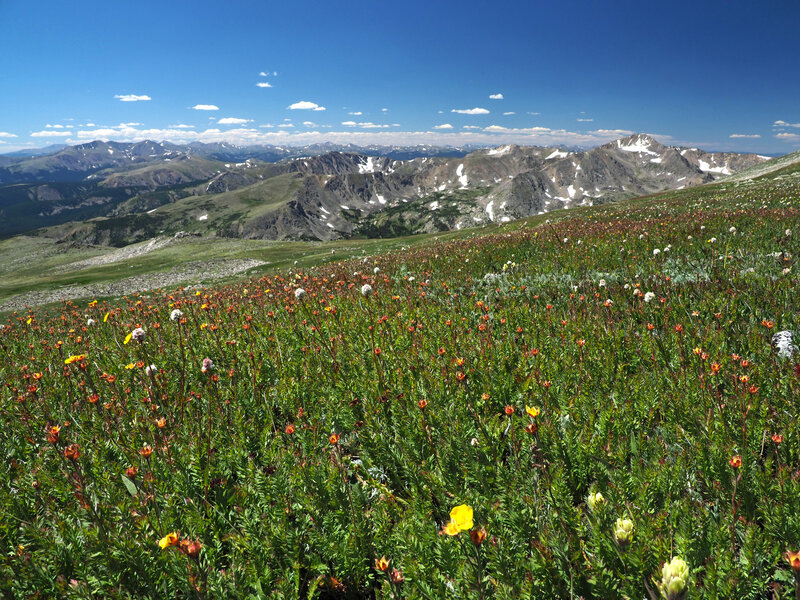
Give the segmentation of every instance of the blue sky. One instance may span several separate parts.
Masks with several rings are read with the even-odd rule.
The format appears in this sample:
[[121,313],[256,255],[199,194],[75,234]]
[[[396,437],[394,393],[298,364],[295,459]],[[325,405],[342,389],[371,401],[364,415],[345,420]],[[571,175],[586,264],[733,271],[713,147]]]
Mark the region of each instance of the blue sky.
[[368,2],[204,1],[0,0],[0,152],[59,143],[79,143],[95,139],[300,144],[326,141],[395,144],[519,144],[593,146],[635,132],[650,132],[663,142],[710,149],[780,154],[800,149],[800,73],[796,33],[800,17],[800,3],[793,1],[753,2],[532,1],[408,0],[402,3]]

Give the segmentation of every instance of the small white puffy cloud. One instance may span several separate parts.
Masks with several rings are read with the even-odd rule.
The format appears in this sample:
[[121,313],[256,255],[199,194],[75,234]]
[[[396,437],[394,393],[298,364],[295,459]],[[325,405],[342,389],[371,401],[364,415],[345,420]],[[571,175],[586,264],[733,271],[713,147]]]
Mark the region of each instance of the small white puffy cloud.
[[387,112],[390,110],[387,108],[381,108],[381,111],[383,112]]
[[251,119],[247,119],[230,117],[226,117],[218,120],[218,124],[223,125],[241,125],[252,121]]
[[461,129],[472,130],[476,130],[481,128],[479,126],[469,125],[465,125],[461,127],[463,128]]
[[748,138],[752,139],[762,137],[758,134],[732,134],[728,137],[731,138],[735,139],[742,138]]
[[363,115],[363,112],[361,111],[356,111],[352,112],[348,112],[349,115],[355,116],[359,116]]
[[491,99],[496,100],[503,100],[504,98],[503,94],[501,93],[497,93],[496,94],[492,94],[488,97]]
[[290,110],[306,110],[323,111],[327,109],[313,102],[307,101],[299,101],[292,104],[287,108]]
[[[194,125],[182,124],[177,124],[175,125],[171,125],[170,124],[169,129],[191,129],[195,127]],[[92,126],[91,124],[87,124],[87,126]]]
[[262,71],[258,74],[260,75],[258,76],[265,77],[268,75],[266,72]]
[[349,121],[345,121],[340,124],[349,127],[358,127],[370,129],[381,128],[387,128],[391,126],[384,124],[377,124],[370,122],[361,122]]
[[262,88],[270,88],[273,86],[268,82],[257,82],[256,85],[257,87]]
[[484,132],[497,133],[524,134],[536,134],[547,133],[553,131],[549,128],[543,127],[519,128],[509,128],[497,125],[491,125],[483,129]]
[[67,126],[60,124],[46,124],[45,127],[47,129],[62,129],[74,127],[71,125],[65,125]]
[[147,95],[123,94],[118,94],[113,97],[123,102],[151,101],[151,97]]
[[800,140],[800,134],[791,133],[783,133],[779,133],[774,136],[779,139],[790,141]]
[[577,118],[576,121],[579,122],[592,122],[595,120],[592,118]]
[[209,104],[198,104],[190,108],[194,110],[210,111],[214,111],[219,110],[219,107],[215,105]]
[[3,131],[0,131],[0,138],[14,138],[18,137],[18,136],[12,133]]
[[503,115],[506,116],[514,115],[517,114],[513,111],[507,111],[509,112],[504,112]]
[[278,125],[279,128],[292,128],[296,127],[292,124],[290,123],[286,123]]
[[454,113],[472,115],[479,115],[488,114],[491,112],[484,108],[476,107],[469,109],[452,109],[451,112]]
[[73,134],[68,131],[44,130],[41,131],[33,132],[29,135],[32,137],[68,137]]
[[[635,132],[629,130],[619,129],[597,129],[588,133],[595,134],[601,136],[626,136],[631,135]],[[665,137],[664,135],[660,137]]]
[[309,121],[304,121],[302,124],[307,127],[313,128],[314,127],[318,127],[318,125],[313,122]]
[[448,123],[444,123],[444,124],[434,126],[434,129],[442,130],[445,129],[453,129],[452,125]]
[[791,123],[781,120],[777,120],[773,123],[773,127],[787,127],[800,128],[800,123]]

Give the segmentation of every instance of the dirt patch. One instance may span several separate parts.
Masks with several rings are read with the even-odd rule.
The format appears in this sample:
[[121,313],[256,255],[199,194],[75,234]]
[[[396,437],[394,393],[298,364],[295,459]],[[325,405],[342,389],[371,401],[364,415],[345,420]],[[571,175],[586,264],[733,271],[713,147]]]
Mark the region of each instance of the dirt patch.
[[96,297],[110,297],[121,296],[153,289],[172,288],[182,285],[192,285],[207,281],[230,277],[268,263],[253,259],[234,259],[230,260],[199,261],[186,264],[168,271],[130,277],[114,282],[93,284],[81,286],[77,285],[65,286],[54,290],[30,292],[12,297],[0,304],[0,311],[7,312],[68,300]]

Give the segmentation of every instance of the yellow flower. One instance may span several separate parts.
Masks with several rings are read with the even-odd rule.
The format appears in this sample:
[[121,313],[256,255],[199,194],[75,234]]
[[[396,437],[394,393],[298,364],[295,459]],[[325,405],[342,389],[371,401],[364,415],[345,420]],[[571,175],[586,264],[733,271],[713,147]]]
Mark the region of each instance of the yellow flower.
[[93,307],[97,305],[97,300],[94,300],[90,302],[88,306],[91,307]]
[[473,510],[470,506],[463,504],[465,505],[460,505],[452,509],[450,513],[451,521],[457,527],[459,531],[469,530],[474,526],[473,521]]
[[533,418],[534,418],[538,417],[540,413],[540,409],[537,407],[530,407],[526,405],[525,409],[526,409],[527,414]]
[[29,317],[26,322],[26,324],[31,324],[32,321],[32,317]]
[[451,520],[443,529],[444,533],[450,536],[456,536],[460,531],[456,523]]
[[87,355],[83,354],[79,354],[81,355],[73,355],[65,359],[65,364],[71,364],[85,359]]
[[162,550],[174,545],[178,544],[179,538],[177,532],[173,532],[168,534],[160,540],[159,540],[158,544]]
[[130,341],[132,337],[132,333],[129,333],[125,338],[123,343],[127,345]]
[[106,312],[103,319],[103,322],[107,322],[108,319],[111,313],[110,312]]
[[124,367],[129,370],[134,368],[134,363],[130,363]]
[[617,542],[624,547],[631,541],[634,531],[634,524],[632,520],[625,518],[627,519],[617,519],[615,523],[614,534]]

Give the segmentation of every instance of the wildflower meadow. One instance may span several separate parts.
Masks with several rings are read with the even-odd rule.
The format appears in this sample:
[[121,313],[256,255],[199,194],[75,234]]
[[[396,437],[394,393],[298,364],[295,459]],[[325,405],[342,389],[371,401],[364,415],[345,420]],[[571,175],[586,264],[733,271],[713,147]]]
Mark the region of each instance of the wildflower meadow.
[[[800,186],[792,176],[748,184],[721,186],[548,215],[413,249],[298,270],[284,270],[226,286],[152,291],[119,299],[92,299],[6,315],[0,335],[0,418],[0,595],[11,598],[477,598],[715,598],[800,598],[800,353],[800,302],[796,260],[800,247]],[[779,353],[771,341],[778,331],[796,332]]]

